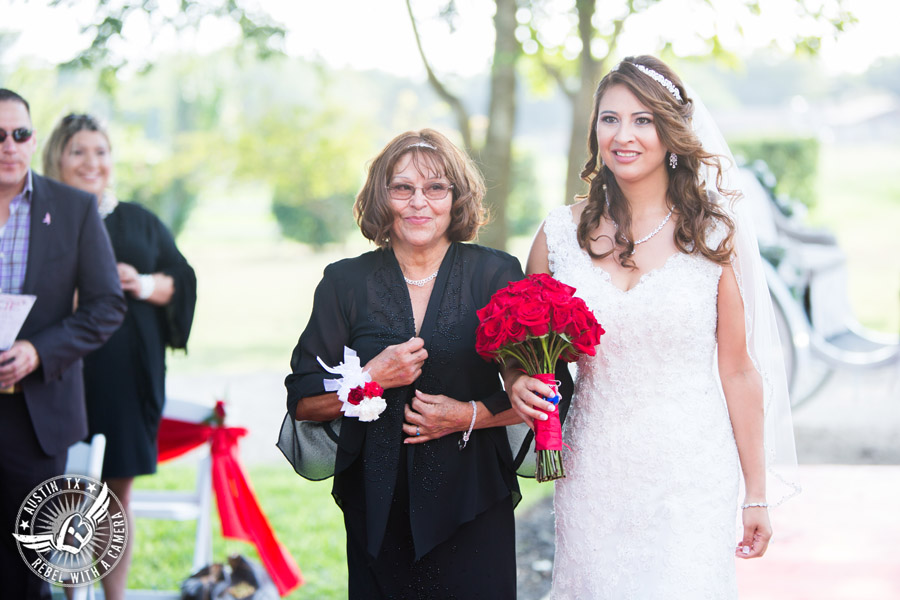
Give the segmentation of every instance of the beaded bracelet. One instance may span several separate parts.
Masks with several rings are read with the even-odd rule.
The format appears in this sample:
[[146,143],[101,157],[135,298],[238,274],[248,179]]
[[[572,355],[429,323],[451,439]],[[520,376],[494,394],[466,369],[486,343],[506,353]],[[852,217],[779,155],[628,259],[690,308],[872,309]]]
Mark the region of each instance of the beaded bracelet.
[[749,503],[741,505],[741,509],[753,508],[755,507],[768,508],[769,504],[766,502],[762,502],[760,503]]
[[459,442],[459,451],[463,450],[466,446],[474,427],[476,419],[477,411],[477,406],[476,402],[470,400],[473,410],[472,417],[468,430],[463,434],[462,438]]

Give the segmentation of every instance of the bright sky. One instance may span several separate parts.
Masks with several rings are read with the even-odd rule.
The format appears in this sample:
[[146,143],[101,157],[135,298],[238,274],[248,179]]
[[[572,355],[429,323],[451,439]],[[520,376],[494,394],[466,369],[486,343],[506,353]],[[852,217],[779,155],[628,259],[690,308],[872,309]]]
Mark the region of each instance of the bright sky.
[[[415,47],[404,0],[254,0],[289,31],[284,46],[289,55],[323,59],[330,65],[382,70],[399,75],[424,79],[424,70]],[[632,20],[621,41],[620,55],[653,52],[661,23],[669,33],[674,26],[685,32],[675,44],[675,51],[686,55],[703,51],[698,38],[718,27],[727,46],[745,52],[769,43],[775,31],[775,43],[787,49],[794,32],[815,33],[816,29],[799,20],[791,11],[794,3],[783,0],[760,0],[765,21],[750,18],[740,11],[741,0],[718,0],[716,12],[697,10],[697,0],[667,0]],[[3,62],[10,66],[29,56],[55,63],[67,60],[91,40],[80,29],[92,22],[94,2],[73,0],[65,6],[50,8],[45,0],[0,0],[0,30],[20,34],[13,47],[4,53]],[[485,0],[457,0],[460,14],[456,33],[450,34],[444,24],[433,19],[435,1],[413,1],[427,53],[439,72],[468,76],[488,69],[493,44],[492,3]],[[900,55],[895,23],[900,22],[900,3],[877,0],[845,0],[845,4],[860,21],[836,42],[829,39],[823,42],[822,59],[829,72],[862,72],[875,58]],[[119,54],[139,60],[175,48],[185,51],[200,52],[233,42],[238,36],[237,26],[208,19],[196,34],[175,37],[171,32],[151,33],[152,26],[145,18],[127,21],[125,31],[128,42],[114,47]],[[548,43],[563,38],[570,25],[563,17],[575,0],[553,0],[545,29]],[[622,0],[600,0],[598,14],[610,14],[622,5]],[[178,0],[160,0],[161,12],[177,10]],[[728,35],[738,24],[744,28],[744,38]],[[807,0],[830,6],[835,0]]]

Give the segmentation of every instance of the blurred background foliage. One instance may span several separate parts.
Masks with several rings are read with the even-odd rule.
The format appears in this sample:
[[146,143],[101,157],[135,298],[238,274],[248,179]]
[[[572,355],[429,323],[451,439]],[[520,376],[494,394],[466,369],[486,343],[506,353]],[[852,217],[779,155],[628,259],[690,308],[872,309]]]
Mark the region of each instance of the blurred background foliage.
[[[367,163],[387,139],[405,129],[433,125],[460,141],[447,108],[425,84],[376,73],[330,71],[317,64],[283,57],[263,59],[249,53],[236,62],[231,50],[207,56],[167,57],[146,72],[121,81],[111,92],[99,89],[97,72],[60,70],[50,66],[23,65],[2,74],[3,84],[34,98],[33,117],[42,140],[60,117],[69,112],[92,111],[107,120],[113,134],[117,196],[147,205],[178,233],[185,226],[200,191],[222,181],[258,185],[271,196],[271,208],[285,237],[316,246],[342,241],[354,226],[349,209],[365,175]],[[852,94],[877,93],[897,96],[895,78],[900,78],[900,61],[882,61],[851,81],[834,82],[801,59],[784,58],[778,63],[765,54],[747,59],[739,70],[724,70],[715,62],[685,61],[682,67],[714,110],[727,116],[756,110],[791,114],[793,103],[837,104]],[[529,234],[537,224],[546,205],[562,195],[548,187],[564,178],[565,101],[558,91],[545,91],[532,96],[523,88],[519,101],[520,120],[513,145],[512,182],[506,217],[511,236]],[[812,207],[816,200],[820,139],[807,130],[792,134],[791,128],[774,124],[760,131],[749,121],[743,130],[738,122],[729,140],[736,155],[767,161],[778,181],[778,190]],[[797,79],[814,81],[803,96],[794,93]],[[477,101],[478,77],[466,86]],[[767,103],[752,91],[765,87]]]
[[[67,112],[94,112],[110,124],[116,165],[115,192],[121,199],[143,203],[170,225],[203,271],[204,299],[229,294],[237,262],[255,265],[249,278],[284,277],[284,261],[302,260],[310,271],[303,271],[299,307],[267,307],[261,311],[279,317],[270,324],[233,323],[234,348],[217,341],[219,323],[233,315],[224,308],[205,307],[199,312],[211,315],[208,328],[200,318],[191,364],[238,362],[255,348],[269,360],[295,341],[279,337],[302,328],[308,304],[309,279],[318,278],[320,262],[364,250],[350,209],[369,162],[388,140],[402,131],[434,126],[468,149],[486,175],[493,224],[478,242],[507,248],[523,259],[531,236],[549,208],[573,200],[584,187],[578,176],[584,160],[588,109],[598,78],[623,55],[619,42],[631,26],[678,12],[679,0],[497,0],[479,17],[497,37],[482,68],[459,74],[440,59],[438,38],[456,34],[455,43],[468,44],[466,25],[473,6],[457,0],[395,0],[402,7],[385,31],[369,26],[370,37],[409,35],[415,24],[420,49],[410,43],[407,54],[428,71],[405,77],[381,68],[354,68],[354,62],[332,63],[317,55],[287,55],[284,26],[241,0],[120,3],[96,0],[92,26],[87,28],[84,52],[60,65],[32,59],[2,60],[20,34],[12,23],[0,23],[0,85],[18,90],[31,100],[39,142]],[[824,193],[854,196],[859,183],[849,178],[857,172],[871,172],[867,195],[878,195],[889,209],[897,202],[888,171],[876,166],[896,158],[900,133],[900,57],[881,58],[856,74],[830,72],[815,54],[819,44],[798,32],[751,53],[735,53],[741,28],[769,18],[754,0],[680,0],[695,9],[691,22],[697,25],[692,48],[678,48],[673,27],[646,41],[646,51],[660,55],[701,95],[739,155],[765,160],[776,178],[776,193],[804,202],[811,218],[828,224],[832,209],[816,210]],[[140,14],[159,37],[171,26],[175,37],[201,28],[208,18],[232,22],[232,41],[206,53],[154,50],[136,54],[125,22]],[[789,5],[820,25],[820,37],[838,36],[856,21],[837,1],[828,11],[809,0],[791,0]],[[322,23],[340,33],[365,16],[348,10],[344,23]],[[833,181],[851,152],[856,169],[843,181]],[[233,299],[244,306],[262,307],[276,296]],[[369,47],[367,39],[347,38],[345,44],[363,56]],[[860,224],[859,238],[878,236],[877,229]],[[266,281],[245,285],[261,295]],[[876,263],[862,258],[850,272]],[[877,321],[893,324],[895,310]],[[128,63],[122,48],[132,48]]]
[[777,138],[760,137],[751,139],[743,138],[732,139],[729,144],[738,163],[747,164],[760,160],[765,162],[775,179],[774,192],[780,196],[787,196],[804,204],[809,208],[814,207],[818,193],[820,144],[818,139],[809,137]]
[[[56,69],[26,64],[0,74],[9,86],[37,98],[35,122],[45,132],[64,112],[89,110],[108,118],[116,140],[117,195],[149,206],[178,233],[186,224],[201,192],[213,185],[250,184],[266,191],[282,236],[318,247],[342,241],[353,226],[349,207],[365,173],[365,163],[387,139],[405,129],[436,126],[450,132],[479,161],[488,182],[487,204],[495,219],[481,237],[484,243],[505,249],[509,237],[532,231],[546,205],[571,201],[586,188],[578,176],[585,157],[584,128],[596,83],[617,56],[621,37],[631,24],[648,15],[679,8],[674,1],[620,2],[533,0],[495,0],[492,21],[495,39],[492,62],[482,75],[462,79],[442,72],[432,61],[428,31],[457,29],[467,8],[456,0],[405,1],[409,21],[392,25],[412,30],[427,77],[422,82],[286,57],[284,27],[257,5],[240,1],[182,0],[177,7],[155,2],[124,3],[96,0],[84,48]],[[746,25],[769,17],[756,0],[741,0],[725,7],[706,0],[684,0],[697,9],[696,21],[712,18],[713,28],[698,28],[694,51],[676,55],[677,31],[664,29],[650,45],[705,94],[708,103],[731,110],[783,106],[799,97],[808,102],[841,94],[811,59],[824,36],[837,35],[856,20],[839,2],[827,9],[803,0],[790,1],[797,14],[820,25],[818,37],[798,32],[790,41],[798,60],[773,51],[742,62],[729,46]],[[228,22],[237,33],[238,43],[208,55],[126,55],[116,50],[129,40],[126,25],[136,16],[156,30],[182,34],[201,29],[210,18]],[[815,202],[815,147],[781,129],[778,143],[742,140],[743,152],[771,161],[780,186],[810,206]],[[857,83],[894,90],[897,65],[880,65]],[[0,33],[0,56],[16,35],[12,32]],[[51,0],[51,6],[74,5],[73,0]]]

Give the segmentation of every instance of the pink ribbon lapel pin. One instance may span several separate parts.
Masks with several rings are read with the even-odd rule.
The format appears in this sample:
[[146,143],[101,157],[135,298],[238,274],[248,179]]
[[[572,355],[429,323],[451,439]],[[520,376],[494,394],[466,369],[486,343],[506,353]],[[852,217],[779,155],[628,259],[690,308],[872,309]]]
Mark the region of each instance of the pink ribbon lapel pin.
[[44,224],[49,226],[51,223],[51,217],[49,212],[47,212],[44,217],[42,221],[43,223]]

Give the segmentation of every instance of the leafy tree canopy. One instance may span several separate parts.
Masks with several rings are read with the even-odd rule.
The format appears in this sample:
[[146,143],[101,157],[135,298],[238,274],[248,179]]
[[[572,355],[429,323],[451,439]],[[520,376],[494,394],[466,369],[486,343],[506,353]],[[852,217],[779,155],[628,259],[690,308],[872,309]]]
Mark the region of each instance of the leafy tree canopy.
[[[149,29],[156,34],[170,29],[178,33],[191,29],[197,30],[205,19],[219,19],[231,22],[238,26],[244,43],[255,49],[259,57],[264,58],[280,53],[285,31],[266,14],[258,10],[247,7],[250,3],[244,0],[139,0],[133,2],[125,0],[93,0],[97,3],[94,10],[95,20],[84,30],[94,35],[92,41],[70,61],[60,66],[64,68],[85,68],[100,70],[100,84],[105,89],[112,89],[116,83],[116,74],[126,64],[126,60],[112,51],[116,43],[124,39],[126,23],[132,18],[142,17],[147,20]],[[50,6],[73,6],[82,0],[51,0]],[[148,56],[141,64],[131,65],[145,70],[152,68],[153,64]]]

